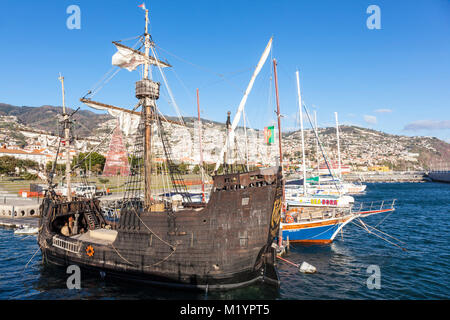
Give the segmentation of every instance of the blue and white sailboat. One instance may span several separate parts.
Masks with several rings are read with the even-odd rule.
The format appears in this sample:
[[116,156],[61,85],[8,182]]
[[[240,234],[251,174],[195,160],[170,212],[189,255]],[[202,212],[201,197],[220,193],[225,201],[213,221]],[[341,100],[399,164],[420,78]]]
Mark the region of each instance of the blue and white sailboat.
[[[380,207],[374,210],[370,206],[370,210],[361,211],[353,210],[353,205],[354,201],[353,197],[346,195],[340,184],[340,180],[333,179],[330,187],[335,187],[337,194],[325,194],[311,193],[311,188],[308,190],[306,174],[304,136],[303,135],[303,118],[299,79],[298,71],[296,72],[298,97],[299,105],[303,160],[303,186],[285,186],[287,211],[282,219],[280,226],[282,238],[283,240],[295,243],[331,243],[342,228],[356,218],[382,212],[394,211],[395,199],[390,206],[384,206],[384,200]],[[332,173],[328,165],[328,161],[319,139],[316,126],[312,126],[317,140],[331,175],[334,178]],[[306,115],[310,118],[305,105]]]

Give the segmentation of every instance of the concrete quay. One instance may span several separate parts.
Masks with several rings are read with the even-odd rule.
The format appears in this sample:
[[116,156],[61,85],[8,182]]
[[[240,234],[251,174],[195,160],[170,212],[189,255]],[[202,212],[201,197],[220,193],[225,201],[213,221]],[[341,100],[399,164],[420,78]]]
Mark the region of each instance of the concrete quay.
[[1,216],[0,217],[0,227],[9,228],[20,228],[21,226],[38,227],[39,221],[40,220],[36,217],[18,218],[9,218]]
[[[431,181],[431,179],[427,176],[425,172],[417,171],[406,171],[402,172],[398,171],[392,171],[390,172],[352,172],[347,174],[343,174],[343,179],[348,182],[363,182],[371,183],[369,182],[380,183],[409,182],[413,182],[418,183]],[[287,177],[288,180],[297,179],[302,179],[302,176],[298,174],[294,174]]]
[[387,183],[392,182],[426,182],[430,181],[425,172],[417,171],[409,171],[399,172],[393,171],[395,172],[373,172],[351,173],[343,175],[345,181],[356,182],[360,181],[363,182],[382,182]]
[[8,194],[0,194],[0,217],[12,218],[19,217],[34,217],[39,216],[39,210],[40,200],[37,198],[22,198]]

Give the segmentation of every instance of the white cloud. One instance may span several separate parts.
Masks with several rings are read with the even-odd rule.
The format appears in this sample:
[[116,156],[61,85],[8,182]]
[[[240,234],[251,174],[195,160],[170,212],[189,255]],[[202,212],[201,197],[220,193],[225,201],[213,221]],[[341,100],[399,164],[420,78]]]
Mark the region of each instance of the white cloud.
[[393,111],[390,109],[378,109],[373,111],[376,113],[390,113]]
[[375,116],[369,115],[364,115],[363,117],[365,122],[369,123],[370,124],[376,124],[377,122],[377,118]]
[[420,120],[413,122],[406,125],[403,130],[441,130],[450,129],[450,120],[441,120],[443,121],[435,120]]

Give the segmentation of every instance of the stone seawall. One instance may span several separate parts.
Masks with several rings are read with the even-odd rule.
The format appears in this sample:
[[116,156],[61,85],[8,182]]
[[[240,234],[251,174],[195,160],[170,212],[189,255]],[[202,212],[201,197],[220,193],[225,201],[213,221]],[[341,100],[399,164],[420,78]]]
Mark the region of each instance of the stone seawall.
[[426,176],[425,172],[379,172],[369,173],[366,172],[362,173],[352,173],[344,175],[345,181],[350,181],[357,182],[355,181],[370,182],[424,182],[431,181]]
[[[342,175],[344,180],[350,182],[419,182],[423,182],[432,181],[427,176],[425,172],[415,171],[393,172],[354,172]],[[293,179],[302,179],[301,175],[294,174],[287,177],[288,180]]]
[[10,193],[2,192],[0,195],[0,217],[12,218],[27,217],[35,217],[39,216],[39,208],[41,199],[22,198]]

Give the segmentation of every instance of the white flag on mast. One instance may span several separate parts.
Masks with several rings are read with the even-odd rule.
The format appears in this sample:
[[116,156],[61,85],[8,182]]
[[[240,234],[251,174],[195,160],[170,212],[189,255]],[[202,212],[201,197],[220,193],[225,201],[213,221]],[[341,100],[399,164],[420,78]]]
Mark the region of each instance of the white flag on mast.
[[[118,51],[112,56],[112,65],[118,66],[126,69],[131,72],[135,70],[138,65],[144,64],[146,59],[145,55],[141,52],[128,47],[122,44],[116,42],[112,42],[116,47]],[[172,66],[166,62],[158,60],[151,56],[149,56],[148,59],[149,64],[155,65],[163,68],[168,67]]]
[[112,65],[118,66],[122,68],[124,68],[131,72],[132,71],[136,69],[136,67],[140,65],[145,63],[145,56],[140,55],[130,49],[115,44],[116,47],[118,51],[113,55],[112,60]]

